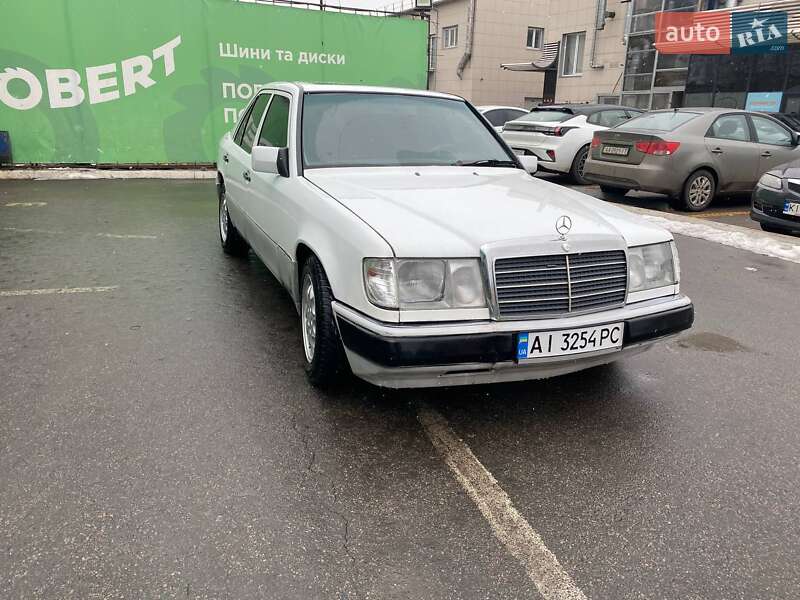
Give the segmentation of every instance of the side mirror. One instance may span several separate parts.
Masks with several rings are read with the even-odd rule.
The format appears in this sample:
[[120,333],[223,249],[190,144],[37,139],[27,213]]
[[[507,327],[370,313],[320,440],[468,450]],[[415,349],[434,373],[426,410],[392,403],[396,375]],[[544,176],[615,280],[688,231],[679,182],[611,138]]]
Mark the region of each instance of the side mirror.
[[266,146],[254,146],[252,150],[251,164],[252,170],[256,172],[276,174],[285,177],[289,176],[288,148],[281,148]]
[[528,155],[518,155],[517,157],[523,167],[528,173],[532,175],[536,173],[538,168],[538,159],[536,156]]

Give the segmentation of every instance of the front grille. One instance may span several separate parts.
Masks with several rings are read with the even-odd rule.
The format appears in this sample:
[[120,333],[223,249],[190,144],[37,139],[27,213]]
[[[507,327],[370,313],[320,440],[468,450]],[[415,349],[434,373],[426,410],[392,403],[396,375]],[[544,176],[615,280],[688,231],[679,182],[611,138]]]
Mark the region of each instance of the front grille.
[[800,181],[794,180],[788,180],[787,185],[789,190],[797,194],[800,194]]
[[783,205],[777,206],[764,203],[765,204],[758,204],[754,202],[754,208],[761,211],[766,215],[783,219],[793,222],[800,222],[800,216],[785,214]]
[[494,266],[495,285],[499,316],[503,318],[523,317],[530,315],[557,314],[595,310],[624,304],[627,287],[627,267],[625,251],[605,251],[579,254],[506,258],[496,259]]

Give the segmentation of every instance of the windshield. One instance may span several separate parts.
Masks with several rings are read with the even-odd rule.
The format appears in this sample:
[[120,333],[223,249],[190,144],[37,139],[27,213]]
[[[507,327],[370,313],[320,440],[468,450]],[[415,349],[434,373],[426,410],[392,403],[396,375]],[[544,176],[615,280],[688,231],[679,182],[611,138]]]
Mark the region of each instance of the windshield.
[[563,122],[575,116],[574,114],[559,110],[535,110],[527,114],[518,118],[517,120],[539,122]]
[[434,97],[396,94],[336,92],[332,93],[308,93],[304,98],[302,125],[302,152],[304,167],[309,168],[356,166],[406,166],[451,165],[481,161],[506,163],[510,166],[515,166],[513,159],[496,139],[485,124],[463,101]]
[[634,129],[638,130],[671,131],[700,115],[698,113],[686,112],[667,111],[661,112],[647,113],[636,117],[616,127],[617,130],[625,130]]

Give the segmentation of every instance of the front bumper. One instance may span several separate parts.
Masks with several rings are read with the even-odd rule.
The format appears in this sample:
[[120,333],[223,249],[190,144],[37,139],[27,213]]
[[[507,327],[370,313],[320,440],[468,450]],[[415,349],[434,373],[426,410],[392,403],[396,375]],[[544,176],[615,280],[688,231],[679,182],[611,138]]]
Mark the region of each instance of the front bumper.
[[[568,373],[611,362],[647,349],[653,342],[692,327],[694,310],[690,299],[684,296],[673,296],[639,303],[608,311],[546,320],[477,322],[409,325],[391,325],[375,321],[339,303],[333,305],[341,337],[354,374],[376,385],[397,388],[472,384],[545,378]],[[518,362],[516,357],[517,333],[524,332],[571,329],[621,322],[625,323],[622,349]]]
[[793,231],[800,231],[800,217],[783,214],[783,209],[786,201],[800,202],[800,197],[781,191],[768,189],[758,185],[754,191],[752,197],[751,218],[758,222],[778,228]]

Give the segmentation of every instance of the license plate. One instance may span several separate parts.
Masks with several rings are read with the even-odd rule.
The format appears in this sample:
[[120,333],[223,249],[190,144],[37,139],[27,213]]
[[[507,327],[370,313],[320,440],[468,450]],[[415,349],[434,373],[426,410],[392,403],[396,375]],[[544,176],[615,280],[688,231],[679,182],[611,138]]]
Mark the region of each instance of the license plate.
[[516,148],[512,148],[513,152],[517,155],[519,155],[521,156],[526,154],[526,151],[523,149]]
[[518,351],[517,358],[521,360],[570,355],[596,351],[613,349],[618,350],[622,347],[624,323],[618,323],[607,325],[577,329],[541,332],[530,332],[518,334]]
[[602,149],[602,154],[605,154],[621,156],[627,156],[629,153],[630,147],[604,145]]
[[785,202],[783,213],[789,215],[796,216],[800,216],[800,203],[790,202]]

